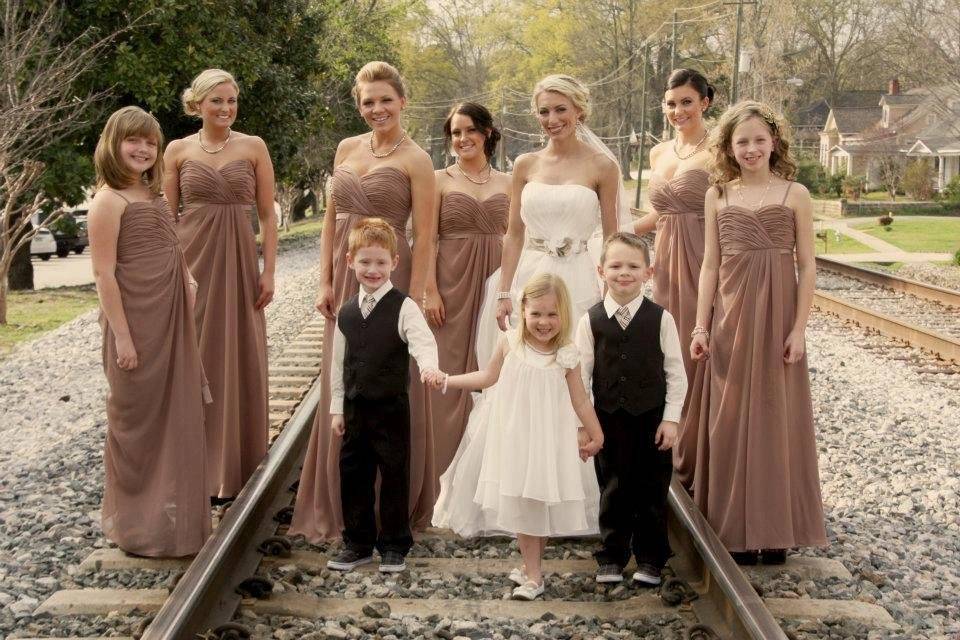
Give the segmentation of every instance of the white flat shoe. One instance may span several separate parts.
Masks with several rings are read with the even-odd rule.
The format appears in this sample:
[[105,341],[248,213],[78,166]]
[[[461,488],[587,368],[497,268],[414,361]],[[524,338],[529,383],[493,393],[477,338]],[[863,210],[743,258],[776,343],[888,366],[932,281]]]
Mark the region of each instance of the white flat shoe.
[[527,582],[527,578],[525,572],[520,568],[513,568],[510,573],[508,577],[513,582],[518,586],[520,586]]
[[521,585],[515,588],[512,593],[512,599],[516,600],[531,601],[542,595],[544,592],[544,583],[537,584],[537,583],[528,580]]

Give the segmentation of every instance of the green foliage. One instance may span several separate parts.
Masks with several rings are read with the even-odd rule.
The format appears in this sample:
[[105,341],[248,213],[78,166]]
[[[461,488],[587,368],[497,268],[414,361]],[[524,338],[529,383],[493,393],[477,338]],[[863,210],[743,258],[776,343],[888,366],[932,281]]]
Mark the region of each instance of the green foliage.
[[960,174],[954,176],[940,192],[940,196],[942,201],[953,204],[960,204]]
[[840,197],[843,195],[843,186],[846,175],[844,172],[838,172],[831,175],[826,175],[823,184],[825,188],[824,188],[823,192]]
[[954,253],[952,261],[954,265],[960,266],[960,249],[959,249]]
[[796,181],[804,185],[810,193],[822,193],[829,192],[829,186],[826,181],[828,177],[824,168],[816,158],[809,155],[803,155],[798,160],[798,172],[796,177]]
[[383,11],[374,3],[344,3],[337,0],[286,0],[229,2],[158,0],[130,3],[123,0],[74,0],[64,24],[64,42],[94,23],[105,33],[123,28],[143,14],[143,19],[121,34],[94,73],[82,80],[77,92],[111,88],[115,96],[85,130],[47,154],[48,173],[43,184],[55,198],[73,203],[82,198],[81,188],[92,183],[92,166],[89,159],[107,115],[122,105],[137,104],[152,112],[160,122],[168,141],[196,131],[200,122],[183,114],[179,96],[196,74],[206,68],[221,67],[234,74],[241,88],[237,130],[262,137],[269,146],[278,181],[285,184],[314,185],[332,162],[332,150],[321,158],[321,164],[304,163],[301,156],[307,146],[319,144],[335,148],[337,139],[359,131],[362,123],[341,108],[357,68],[370,57],[389,57],[393,46],[386,33]]
[[848,198],[854,200],[858,200],[861,194],[865,189],[865,180],[863,176],[853,175],[843,176],[841,183],[843,195]]
[[923,159],[918,159],[909,165],[906,170],[903,180],[903,185],[904,189],[909,196],[917,200],[930,200],[933,194],[934,169],[931,163]]

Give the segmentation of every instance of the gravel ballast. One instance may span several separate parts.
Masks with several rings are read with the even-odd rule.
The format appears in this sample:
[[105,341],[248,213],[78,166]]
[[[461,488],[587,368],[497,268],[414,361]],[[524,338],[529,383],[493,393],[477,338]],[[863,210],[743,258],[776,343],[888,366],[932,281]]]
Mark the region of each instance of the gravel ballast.
[[[960,461],[955,448],[960,439],[960,400],[952,386],[959,376],[924,374],[916,364],[926,358],[822,314],[812,314],[808,346],[817,423],[821,476],[831,547],[802,553],[837,558],[853,575],[855,580],[803,580],[790,574],[769,576],[756,585],[771,596],[858,599],[885,607],[902,627],[898,630],[881,630],[839,620],[785,623],[798,638],[947,639],[960,632]],[[89,586],[142,587],[162,585],[170,572],[82,574],[78,565],[93,549],[111,546],[100,534],[98,516],[101,495],[105,381],[100,366],[100,332],[94,311],[17,350],[0,365],[0,637],[130,634],[137,616],[32,617],[33,609],[56,590]],[[549,637],[680,638],[685,623],[680,617],[648,622],[555,619],[532,624],[506,620],[435,620],[410,618],[302,620],[244,614],[240,618],[259,638],[392,637],[545,638]],[[313,246],[284,252],[279,259],[276,301],[267,309],[270,352],[273,357],[314,316],[317,251]],[[343,594],[351,587],[360,595],[389,599],[392,589],[405,589],[415,598],[458,589],[459,582],[413,570],[389,586],[384,578],[358,579],[303,572],[291,588],[320,594]],[[501,539],[460,544],[439,539],[418,544],[411,556],[511,558],[515,553],[515,542]],[[631,587],[616,595],[606,586],[602,595],[586,576],[553,576],[547,598],[587,599],[601,595],[611,600],[640,591]],[[502,597],[509,586],[501,577],[483,576],[486,583],[467,582],[473,591],[456,597]],[[589,548],[575,542],[559,541],[547,550],[551,558],[589,557]]]

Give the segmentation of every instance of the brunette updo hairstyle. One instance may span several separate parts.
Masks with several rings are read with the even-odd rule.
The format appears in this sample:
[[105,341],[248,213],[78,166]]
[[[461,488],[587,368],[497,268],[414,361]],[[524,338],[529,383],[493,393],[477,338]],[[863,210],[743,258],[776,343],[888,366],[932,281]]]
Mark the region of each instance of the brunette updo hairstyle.
[[221,83],[231,83],[239,95],[239,87],[234,77],[228,72],[221,69],[212,68],[203,71],[193,79],[191,85],[182,92],[182,102],[185,115],[200,117],[199,105],[206,96]]
[[484,133],[485,137],[484,148],[484,153],[487,159],[492,157],[501,138],[501,132],[496,128],[491,112],[484,106],[474,102],[461,102],[453,107],[449,113],[443,125],[444,134],[448,149],[452,143],[452,132],[451,128],[452,118],[456,115],[463,115],[471,118],[475,127]]
[[689,85],[696,91],[701,98],[707,98],[711,106],[714,100],[715,89],[700,72],[692,69],[681,68],[673,70],[667,80],[665,91]]
[[392,65],[383,61],[371,61],[364,65],[358,72],[355,77],[355,82],[352,89],[352,95],[359,106],[360,98],[360,88],[362,84],[380,81],[385,82],[392,86],[401,98],[407,98],[407,89],[405,81],[399,71]]

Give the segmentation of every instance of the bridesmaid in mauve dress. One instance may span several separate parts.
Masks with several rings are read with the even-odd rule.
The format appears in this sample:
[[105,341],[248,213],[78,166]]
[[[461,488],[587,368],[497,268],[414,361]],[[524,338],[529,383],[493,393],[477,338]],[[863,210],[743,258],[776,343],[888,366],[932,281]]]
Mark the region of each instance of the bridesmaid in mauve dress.
[[[277,239],[274,212],[274,173],[267,147],[260,138],[231,130],[237,111],[238,86],[230,74],[214,68],[201,73],[183,95],[185,113],[201,117],[203,124],[199,133],[171,142],[168,152],[165,193],[175,213],[179,210],[177,229],[188,264],[199,284],[195,314],[204,366],[214,401],[206,413],[207,461],[210,495],[221,501],[236,496],[259,464],[267,451],[268,423],[267,345],[264,309],[273,297]],[[263,271],[259,268],[256,242],[249,212],[256,206],[262,231]]]
[[[708,132],[704,123],[704,114],[713,100],[715,90],[698,71],[678,68],[669,77],[663,103],[668,120],[676,131],[676,138],[659,143],[650,152],[651,175],[649,197],[652,212],[637,221],[634,231],[641,235],[656,229],[652,300],[669,311],[674,318],[682,340],[688,339],[696,322],[697,290],[704,250],[704,226],[703,209],[709,174],[705,168],[710,156],[706,144]],[[687,408],[691,402],[697,402],[702,381],[702,371],[684,348],[684,364],[688,382],[678,441],[673,450],[674,464],[679,479],[687,488],[692,485],[697,443],[697,425],[686,420]]]
[[706,201],[706,250],[701,275],[697,325],[691,345],[691,355],[698,359],[708,357],[701,403],[690,407],[691,418],[699,412],[700,428],[694,484],[694,499],[737,562],[782,564],[790,547],[826,545],[826,539],[818,473],[815,433],[804,337],[815,284],[811,200],[804,186],[790,181],[797,170],[789,155],[786,128],[779,116],[760,103],[742,101],[723,114],[715,133],[715,168]]
[[[453,375],[477,370],[476,345],[478,321],[486,279],[500,266],[503,235],[506,230],[509,202],[510,176],[492,169],[489,162],[495,151],[500,135],[488,110],[479,104],[466,102],[454,106],[444,124],[444,130],[449,146],[457,157],[456,164],[436,172],[439,206],[439,237],[433,278],[428,278],[425,313],[435,330],[440,361],[440,369]],[[429,412],[433,421],[436,482],[452,461],[464,432],[473,403],[469,391],[451,390],[444,394],[428,390]]]
[[[358,72],[353,92],[361,115],[373,132],[341,140],[335,156],[331,192],[321,235],[320,275],[321,283],[316,305],[326,320],[321,371],[321,396],[300,480],[290,535],[302,534],[312,543],[340,538],[343,530],[339,472],[340,437],[330,431],[330,369],[336,312],[342,303],[359,291],[359,283],[347,267],[346,256],[349,232],[363,217],[379,217],[391,224],[399,237],[399,264],[391,276],[392,284],[418,302],[422,300],[429,261],[433,254],[435,178],[430,157],[401,129],[400,116],[406,102],[405,83],[396,68],[384,62],[370,62]],[[412,529],[428,527],[437,493],[432,434],[426,410],[426,395],[415,362],[411,361],[411,383],[409,393],[411,412],[410,508]],[[406,238],[406,224],[412,213],[414,240],[412,250]]]
[[108,382],[104,496],[102,510],[103,533],[125,551],[142,556],[177,557],[194,554],[201,548],[211,530],[209,497],[205,487],[204,400],[208,400],[192,316],[192,299],[195,286],[180,249],[167,204],[159,194],[162,176],[160,154],[162,138],[158,121],[137,107],[126,107],[111,115],[94,153],[99,185],[89,215],[89,231],[93,266],[101,308],[103,368]]

